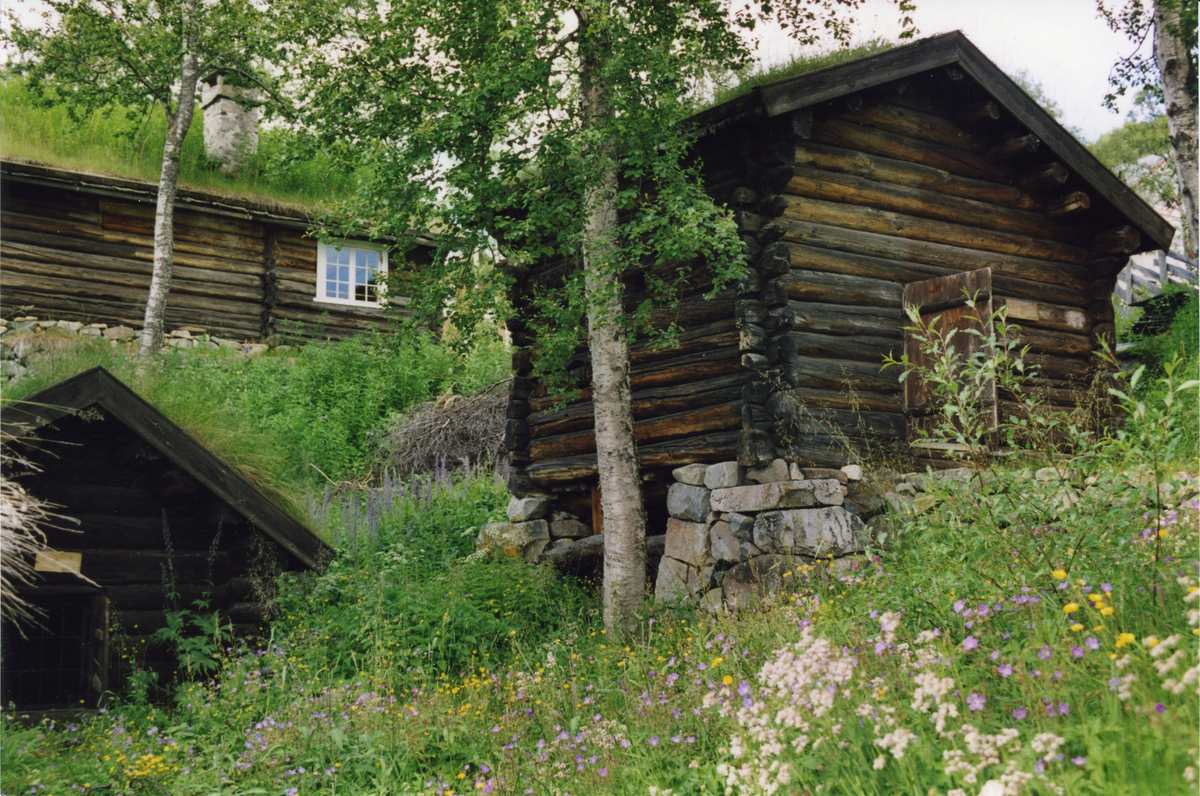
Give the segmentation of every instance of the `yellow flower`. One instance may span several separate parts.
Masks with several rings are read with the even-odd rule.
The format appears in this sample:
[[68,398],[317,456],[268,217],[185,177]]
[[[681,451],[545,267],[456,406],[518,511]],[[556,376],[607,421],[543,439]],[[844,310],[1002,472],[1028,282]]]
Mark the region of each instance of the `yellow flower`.
[[1063,611],[1068,614],[1074,613],[1078,611],[1080,607],[1077,603],[1071,602],[1064,606],[1063,607]]
[[726,686],[731,686],[734,680],[732,676],[727,674],[722,679],[722,683]]
[[1104,616],[1109,616],[1113,614],[1115,609],[1111,606],[1105,606],[1100,609],[1100,613]]
[[1117,640],[1115,647],[1120,648],[1128,644],[1135,642],[1136,638],[1133,633],[1120,633]]
[[1093,602],[1098,602],[1104,598],[1098,593],[1093,592],[1087,595],[1088,599]]
[[1073,632],[1081,632],[1084,628],[1084,624],[1076,623],[1070,626],[1070,630]]
[[1143,643],[1146,647],[1151,648],[1155,647],[1159,643],[1159,639],[1155,636],[1148,636],[1143,639]]
[[1065,570],[1061,569],[1055,569],[1052,574],[1055,578],[1061,580],[1066,578],[1067,574]]

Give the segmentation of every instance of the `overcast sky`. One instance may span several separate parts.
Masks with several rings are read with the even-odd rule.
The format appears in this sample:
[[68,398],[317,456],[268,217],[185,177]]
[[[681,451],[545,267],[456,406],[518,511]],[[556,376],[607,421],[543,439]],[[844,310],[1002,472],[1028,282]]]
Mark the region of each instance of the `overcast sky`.
[[[1103,107],[1109,72],[1119,55],[1129,55],[1133,47],[1127,39],[1110,31],[1104,21],[1097,17],[1095,0],[917,0],[914,16],[921,38],[958,29],[1002,70],[1011,75],[1024,69],[1063,110],[1063,123],[1080,129],[1088,143],[1123,123],[1133,97],[1127,98],[1119,115]],[[885,0],[867,0],[858,15],[856,37],[860,42],[877,36],[894,40],[900,31],[896,5]],[[770,65],[789,59],[800,50],[783,36],[776,35],[763,40],[760,57]],[[1122,0],[1110,0],[1112,6]]]

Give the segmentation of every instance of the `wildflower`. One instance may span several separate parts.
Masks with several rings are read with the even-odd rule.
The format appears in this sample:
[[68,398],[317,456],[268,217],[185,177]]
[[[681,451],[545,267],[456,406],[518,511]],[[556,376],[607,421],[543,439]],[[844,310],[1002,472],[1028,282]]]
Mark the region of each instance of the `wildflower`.
[[660,742],[658,736],[650,736],[652,737],[648,740],[648,744],[652,747],[657,747]]
[[1084,629],[1084,625],[1079,623],[1075,623],[1070,626],[1070,630],[1073,632],[1079,632]]
[[1040,659],[1047,660],[1051,659],[1053,654],[1051,649],[1049,645],[1044,644],[1038,651],[1038,656]]
[[1076,602],[1070,602],[1063,607],[1063,611],[1068,614],[1072,614],[1078,611],[1080,607]]
[[984,696],[974,693],[973,693],[968,696],[967,703],[970,711],[979,711],[983,710],[986,700]]
[[1104,616],[1109,616],[1113,614],[1115,610],[1112,606],[1106,605],[1100,609],[1100,613]]
[[1155,707],[1155,711],[1160,715],[1164,713],[1166,709],[1162,702],[1156,703]]
[[1067,575],[1066,571],[1060,568],[1053,571],[1053,577],[1060,580],[1066,579]]
[[1077,659],[1083,658],[1086,652],[1082,647],[1076,646],[1072,646],[1071,651],[1072,655]]
[[1086,757],[1078,756],[1071,759],[1071,762],[1078,767],[1083,767],[1086,763]]
[[1010,677],[1013,673],[1013,666],[1010,664],[1004,664],[996,668],[998,672],[1001,677],[1006,678]]
[[976,649],[979,644],[978,640],[973,636],[968,636],[962,643],[963,649],[968,651]]
[[1015,719],[1019,720],[1023,720],[1027,715],[1027,710],[1023,707],[1018,707],[1013,711],[1013,715]]
[[1135,635],[1131,633],[1120,633],[1115,646],[1119,648],[1134,642],[1136,639]]
[[1085,640],[1084,645],[1089,649],[1094,651],[1100,649],[1101,645],[1099,641],[1094,637],[1090,637]]
[[728,686],[733,683],[733,676],[726,674],[722,679],[723,685]]
[[1152,635],[1144,638],[1142,643],[1148,648],[1152,648],[1159,644],[1159,640],[1157,637]]

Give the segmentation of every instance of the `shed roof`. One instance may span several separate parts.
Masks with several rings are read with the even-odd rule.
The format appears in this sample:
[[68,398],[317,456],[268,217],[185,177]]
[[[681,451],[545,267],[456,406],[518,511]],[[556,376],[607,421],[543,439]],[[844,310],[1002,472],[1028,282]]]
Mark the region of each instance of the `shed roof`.
[[240,475],[144,399],[102,367],[95,367],[5,407],[3,426],[5,432],[20,438],[61,418],[98,405],[215,494],[230,507],[308,566],[319,568],[332,557],[334,551],[310,530],[264,495]]
[[955,64],[1041,141],[1099,195],[1103,197],[1154,245],[1142,247],[1168,250],[1176,229],[1093,156],[1086,148],[958,30],[865,57],[756,87],[743,95],[689,117],[682,124],[700,137],[741,118],[753,116],[771,118],[914,75]]

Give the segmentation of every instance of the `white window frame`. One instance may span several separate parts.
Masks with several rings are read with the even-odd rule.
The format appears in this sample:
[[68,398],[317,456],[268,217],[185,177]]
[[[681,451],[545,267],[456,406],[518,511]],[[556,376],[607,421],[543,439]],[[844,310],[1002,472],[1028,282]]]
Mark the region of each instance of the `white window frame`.
[[[388,273],[388,251],[385,245],[366,241],[343,239],[326,242],[319,242],[315,301],[320,303],[356,307],[378,308],[386,305],[386,277]],[[377,300],[369,301],[351,298],[343,299],[326,296],[326,279],[327,250],[331,248],[339,252],[346,249],[373,252],[380,254],[379,267],[376,272],[376,292]],[[350,268],[356,267],[351,263]]]

